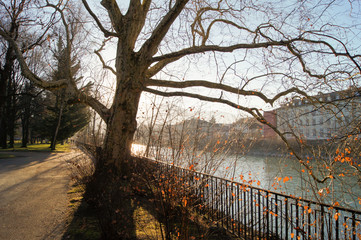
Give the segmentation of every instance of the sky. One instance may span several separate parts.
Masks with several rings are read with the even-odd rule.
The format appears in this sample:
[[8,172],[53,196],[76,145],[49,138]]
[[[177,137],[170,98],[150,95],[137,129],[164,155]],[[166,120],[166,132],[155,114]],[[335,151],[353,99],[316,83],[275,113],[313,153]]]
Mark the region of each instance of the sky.
[[[167,67],[164,72],[157,75],[156,78],[179,81],[186,80],[210,80],[214,82],[218,82],[222,79],[223,83],[232,85],[238,87],[245,83],[246,80],[269,71],[262,63],[274,58],[275,53],[270,52],[262,56],[256,51],[236,51],[232,54],[225,55],[221,54],[199,55],[183,59]],[[281,27],[285,29],[293,29],[292,31],[303,31],[303,29],[315,29],[322,26],[326,29],[330,28],[330,25],[326,25],[326,19],[334,24],[345,24],[354,26],[343,33],[341,28],[338,34],[347,38],[348,43],[356,48],[360,47],[360,28],[361,24],[359,15],[360,11],[360,5],[359,1],[340,0],[334,1],[334,5],[328,6],[321,1],[317,1],[318,5],[314,7],[315,1],[303,1],[300,9],[301,13],[297,18],[289,18],[285,12],[281,12],[287,20]],[[228,123],[233,121],[240,116],[246,116],[238,110],[223,104],[207,103],[188,98],[184,98],[177,101],[179,108],[189,112],[190,116],[195,113],[208,121],[214,114],[217,122]],[[279,103],[272,106],[254,98],[244,98],[230,94],[220,92],[202,88],[195,89],[187,89],[187,91],[204,94],[206,96],[222,97],[243,105],[255,107],[265,110],[269,110],[279,105]],[[261,90],[265,90],[271,97],[281,90],[284,84],[280,78],[275,78],[247,85],[248,89]],[[209,44],[218,42],[222,44],[229,42],[234,42],[235,38],[243,38],[240,34],[244,34],[244,32],[237,33],[231,32],[235,30],[215,28],[212,38]],[[150,102],[154,98],[145,93],[141,100],[140,108],[139,112],[146,112],[150,107]],[[167,51],[168,47],[177,48],[184,39],[168,38],[166,46],[162,51]],[[274,3],[283,5],[286,12],[290,13],[290,9],[293,8],[295,3],[300,4],[299,1],[273,1]],[[247,16],[242,20],[254,26],[258,25],[263,19],[261,16]],[[92,7],[97,10],[101,19],[106,19],[106,14],[100,10],[98,1],[92,0],[90,1]],[[110,60],[114,58],[114,48],[108,47],[103,55],[106,60]],[[124,12],[129,2],[123,0],[118,2]],[[277,59],[280,71],[284,71],[282,68],[281,60]],[[107,87],[111,87],[111,74],[108,74],[109,77]],[[146,25],[143,29],[154,27],[154,24]],[[292,65],[293,70],[299,70],[296,65]],[[176,27],[180,27],[183,23],[176,23]],[[234,61],[245,60],[233,65]],[[182,36],[180,32],[175,36]],[[278,69],[276,65],[272,70]],[[320,87],[317,83],[314,87]]]

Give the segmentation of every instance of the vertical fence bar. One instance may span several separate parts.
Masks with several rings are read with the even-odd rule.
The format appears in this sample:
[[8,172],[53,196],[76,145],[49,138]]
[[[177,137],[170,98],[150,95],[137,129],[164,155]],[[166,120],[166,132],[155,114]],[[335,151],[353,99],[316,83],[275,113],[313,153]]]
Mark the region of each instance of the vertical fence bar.
[[270,230],[269,226],[270,228],[269,215],[269,200],[271,197],[271,193],[269,192],[267,192],[266,199],[266,220],[267,228],[266,232],[267,234],[266,239],[267,237],[267,240],[270,235]]
[[231,207],[232,208],[231,210],[232,214],[231,218],[232,230],[233,235],[235,232],[235,222],[236,224],[235,220],[234,205],[235,194],[233,188],[233,183],[231,183],[231,205],[232,203]]
[[253,188],[250,188],[250,209],[251,225],[251,230],[250,228],[251,234],[251,239],[253,239],[254,235],[253,236],[254,232],[254,218],[253,220],[254,216],[253,203]]
[[324,209],[322,205],[321,206],[321,217],[320,215],[321,221],[321,239],[326,239],[324,238],[325,236],[324,227],[325,229],[324,222]]
[[356,229],[356,219],[355,214],[356,213],[352,212],[352,226],[351,233],[353,237],[353,240],[356,240],[356,234],[357,236]]
[[339,238],[339,219],[338,210],[336,210],[336,213],[335,213],[337,217],[336,216],[335,223],[335,234],[336,236],[335,235],[336,238],[334,239],[338,240]]
[[244,185],[243,188],[244,186],[243,191],[243,198],[244,212],[243,210],[244,217],[243,215],[244,219],[244,237],[246,240],[247,236],[248,229],[247,222],[247,212],[246,201],[247,203],[246,196],[246,190]]
[[257,191],[258,195],[258,200],[256,204],[256,207],[258,207],[258,227],[259,225],[258,230],[258,236],[262,236],[261,225],[261,208],[260,210],[261,202],[261,197],[260,199],[261,195],[259,188]]
[[240,238],[241,234],[241,214],[239,206],[239,202],[242,200],[240,200],[239,191],[239,187],[240,186],[236,185],[237,189],[237,200],[236,198],[237,204],[237,215],[238,215],[237,217],[238,233],[237,237],[238,235]]

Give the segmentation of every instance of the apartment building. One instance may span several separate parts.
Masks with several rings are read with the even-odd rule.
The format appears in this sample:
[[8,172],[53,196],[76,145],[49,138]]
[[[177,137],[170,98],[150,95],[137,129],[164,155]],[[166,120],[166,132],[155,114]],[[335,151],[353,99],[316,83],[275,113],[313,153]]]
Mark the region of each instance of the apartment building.
[[[265,118],[271,122],[274,122],[279,130],[284,133],[287,138],[294,138],[295,136],[310,140],[322,140],[344,136],[347,134],[360,134],[361,114],[361,89],[351,88],[347,90],[329,93],[326,94],[320,93],[307,99],[305,98],[297,98],[270,112],[265,113]],[[275,136],[270,133],[268,128],[266,126],[265,131],[269,137]]]

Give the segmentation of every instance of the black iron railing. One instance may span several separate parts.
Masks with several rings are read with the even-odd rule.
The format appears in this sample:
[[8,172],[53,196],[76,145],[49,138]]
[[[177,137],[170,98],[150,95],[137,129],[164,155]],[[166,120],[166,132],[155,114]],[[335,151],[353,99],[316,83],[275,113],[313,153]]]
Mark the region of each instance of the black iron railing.
[[170,176],[177,181],[177,186],[182,186],[182,190],[178,189],[177,191],[183,191],[196,200],[195,208],[215,223],[221,225],[235,235],[244,239],[353,239],[351,240],[361,239],[361,212],[344,208],[337,206],[333,206],[270,191],[202,173],[179,167],[163,162],[145,159],[151,163],[161,176],[159,179],[166,179]]
[[[345,239],[361,239],[361,211],[352,210],[337,206],[333,206],[270,191],[203,173],[180,167],[167,163],[150,159],[142,158],[141,161],[145,161],[153,166],[145,169],[152,174],[157,174],[156,179],[163,181],[162,185],[167,191],[171,186],[176,191],[192,199],[196,210],[208,217],[213,222],[220,225],[237,236],[243,239]],[[100,149],[91,145],[77,143],[83,148],[96,156]]]
[[76,141],[74,141],[75,144],[79,149],[88,154],[95,160],[99,154],[101,149],[101,147],[93,145],[80,142]]

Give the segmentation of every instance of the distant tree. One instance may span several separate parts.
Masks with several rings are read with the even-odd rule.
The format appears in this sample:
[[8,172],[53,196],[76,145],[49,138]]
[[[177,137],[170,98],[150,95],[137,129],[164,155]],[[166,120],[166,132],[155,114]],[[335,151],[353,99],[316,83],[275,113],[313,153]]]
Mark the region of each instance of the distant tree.
[[[36,124],[34,125],[34,129],[37,133],[37,134],[43,138],[53,140],[55,128],[59,130],[56,138],[56,142],[61,142],[72,136],[83,128],[87,125],[90,119],[90,115],[88,107],[84,105],[80,104],[75,104],[71,105],[66,103],[62,103],[62,106],[59,102],[59,96],[55,96],[48,94],[45,100],[47,106],[41,118],[37,120]],[[62,109],[60,125],[59,122],[59,118],[60,106]],[[52,146],[56,146],[56,143],[52,141]]]
[[[24,56],[27,56],[27,52],[45,41],[43,38],[52,24],[56,22],[52,16],[49,18],[42,18],[41,29],[43,30],[36,29],[39,25],[35,24],[37,19],[36,14],[27,14],[28,10],[33,8],[36,1],[30,0],[12,0],[6,1],[0,0],[0,29],[8,34],[19,44],[20,50]],[[16,104],[19,85],[17,81],[19,80],[18,67],[15,50],[13,45],[1,38],[0,43],[0,130],[0,146],[3,148],[7,148],[7,136],[10,135],[10,145],[13,145],[14,139],[15,119],[17,118],[16,109]],[[30,28],[35,28],[36,30],[31,32]],[[28,58],[25,62],[29,64]]]

